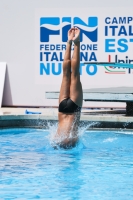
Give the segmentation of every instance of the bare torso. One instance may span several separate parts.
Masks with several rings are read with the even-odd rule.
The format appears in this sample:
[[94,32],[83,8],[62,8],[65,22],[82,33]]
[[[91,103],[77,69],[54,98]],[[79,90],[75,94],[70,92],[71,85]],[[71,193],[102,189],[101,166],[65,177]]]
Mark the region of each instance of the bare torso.
[[80,112],[69,114],[67,114],[59,112],[58,115],[59,122],[57,132],[55,136],[55,140],[59,140],[57,142],[61,147],[63,144],[63,148],[66,144],[67,147],[74,146],[75,146],[76,143],[78,139],[78,128],[80,117]]

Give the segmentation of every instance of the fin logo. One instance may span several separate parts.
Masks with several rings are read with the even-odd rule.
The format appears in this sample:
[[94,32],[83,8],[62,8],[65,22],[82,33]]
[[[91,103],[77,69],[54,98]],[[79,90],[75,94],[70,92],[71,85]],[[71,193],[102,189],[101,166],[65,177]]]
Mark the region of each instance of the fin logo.
[[[49,42],[50,40],[50,36],[52,36],[61,35],[62,32],[62,43],[63,42],[67,42],[67,34],[69,29],[73,26],[75,26],[79,28],[81,32],[80,36],[80,40],[82,43],[83,39],[83,35],[84,35],[90,40],[93,42],[97,42],[98,38],[98,18],[96,17],[88,17],[88,24],[85,23],[81,18],[77,17],[71,18],[73,17],[64,17],[61,19],[58,17],[44,17],[40,18],[40,42]],[[61,30],[62,28],[62,31]]]

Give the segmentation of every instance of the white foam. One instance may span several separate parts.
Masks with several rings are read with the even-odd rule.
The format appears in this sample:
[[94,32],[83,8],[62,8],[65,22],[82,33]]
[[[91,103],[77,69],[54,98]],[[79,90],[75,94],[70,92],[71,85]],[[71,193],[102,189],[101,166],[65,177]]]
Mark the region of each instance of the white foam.
[[118,139],[116,138],[108,138],[103,141],[105,143],[110,142],[110,143]]
[[129,135],[133,135],[133,131],[128,131],[124,129],[123,130],[115,132],[116,133],[120,134],[124,134],[127,135],[125,134]]

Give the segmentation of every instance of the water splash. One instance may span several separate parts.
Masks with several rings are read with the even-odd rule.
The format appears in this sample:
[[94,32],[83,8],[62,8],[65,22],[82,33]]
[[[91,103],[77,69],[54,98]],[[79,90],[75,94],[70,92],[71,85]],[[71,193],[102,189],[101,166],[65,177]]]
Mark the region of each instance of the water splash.
[[[55,108],[54,110],[51,106],[50,111],[50,115],[52,115],[54,119],[55,120],[46,120],[45,125],[41,120],[39,123],[41,127],[45,127],[45,129],[47,129],[49,133],[46,137],[47,141],[48,142],[50,146],[56,146],[62,143],[62,141],[64,141],[68,139],[71,140],[77,139],[78,142],[77,143],[75,146],[76,147],[83,146],[81,145],[83,136],[87,129],[88,129],[95,126],[96,125],[100,123],[98,122],[90,122],[90,123],[83,121],[81,123],[80,118],[80,113],[75,113],[75,118],[71,126],[71,130],[73,131],[70,131],[69,135],[65,133],[65,132],[60,135],[60,137],[55,137],[55,136],[57,132],[58,124],[57,117],[57,113],[55,113]],[[77,131],[77,133],[75,137],[73,133],[75,128],[75,127],[78,122],[79,125]]]
[[[78,135],[74,136],[72,131],[71,130],[69,136],[65,134],[65,132],[60,135],[60,137],[55,137],[57,130],[58,126],[58,122],[52,123],[48,122],[48,127],[49,135],[47,137],[48,140],[51,146],[52,146],[56,149],[58,149],[63,140],[70,139],[72,142],[75,139],[77,139],[77,141],[76,145],[72,146],[71,147],[74,147],[79,149],[80,147],[80,149],[84,148],[83,142],[82,140],[83,136],[87,129],[89,129],[89,128],[94,126],[95,125],[99,123],[97,122],[90,122],[87,126],[83,121],[78,128],[77,133],[77,134]],[[71,128],[73,129],[74,125],[75,125],[75,121],[74,121]],[[70,146],[68,147],[69,148],[70,148]]]

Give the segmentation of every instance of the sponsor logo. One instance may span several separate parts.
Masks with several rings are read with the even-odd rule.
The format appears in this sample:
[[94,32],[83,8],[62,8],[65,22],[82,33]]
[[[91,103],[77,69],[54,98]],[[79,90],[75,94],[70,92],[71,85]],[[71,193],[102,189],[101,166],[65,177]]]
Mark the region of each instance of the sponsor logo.
[[[131,69],[130,68],[128,69],[123,68],[119,67],[106,66],[105,69],[105,73],[108,74],[131,74]],[[108,62],[123,63],[132,64],[133,62],[133,60],[129,59],[128,56],[125,56],[125,59],[119,59],[118,55],[114,55],[114,58],[112,62],[112,58],[111,55],[108,55]]]

